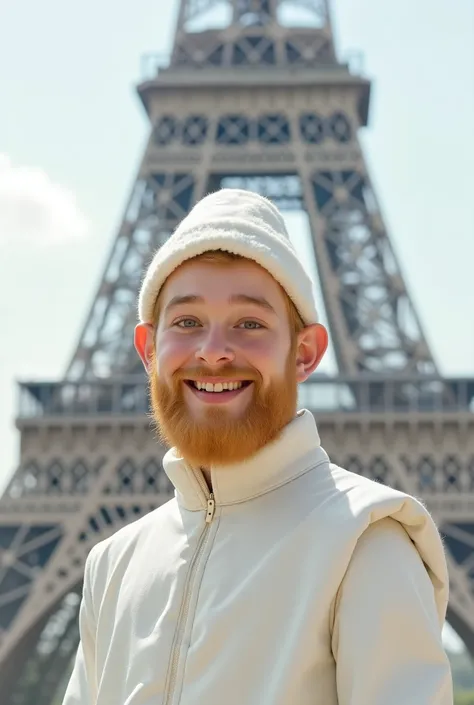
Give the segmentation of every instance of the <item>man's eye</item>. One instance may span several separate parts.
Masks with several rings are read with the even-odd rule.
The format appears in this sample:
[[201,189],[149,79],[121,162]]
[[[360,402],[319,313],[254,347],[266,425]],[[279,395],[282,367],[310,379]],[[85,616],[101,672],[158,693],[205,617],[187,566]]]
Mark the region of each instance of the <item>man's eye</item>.
[[174,325],[175,325],[182,328],[192,328],[197,326],[198,322],[194,319],[189,318],[185,318],[178,321],[176,321]]
[[239,325],[245,329],[249,329],[250,330],[264,328],[261,324],[256,321],[250,320],[246,320]]

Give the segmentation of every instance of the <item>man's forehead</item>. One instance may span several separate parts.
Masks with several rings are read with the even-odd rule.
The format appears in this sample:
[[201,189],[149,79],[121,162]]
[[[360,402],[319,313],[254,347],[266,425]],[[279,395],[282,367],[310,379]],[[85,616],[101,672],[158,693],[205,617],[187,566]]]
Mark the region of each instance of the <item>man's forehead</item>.
[[262,296],[280,288],[278,283],[266,270],[256,263],[250,260],[240,260],[235,262],[223,264],[190,260],[179,266],[167,279],[162,290],[164,297],[168,299],[175,296],[192,294],[206,298],[207,294],[218,292],[226,293],[229,297],[243,293],[248,293],[255,296]]
[[160,306],[162,310],[182,305],[204,304],[214,302],[224,303],[230,305],[253,304],[272,312],[279,306],[282,293],[279,285],[268,272],[255,263],[246,261],[224,266],[196,261],[186,263],[170,275],[160,294]]

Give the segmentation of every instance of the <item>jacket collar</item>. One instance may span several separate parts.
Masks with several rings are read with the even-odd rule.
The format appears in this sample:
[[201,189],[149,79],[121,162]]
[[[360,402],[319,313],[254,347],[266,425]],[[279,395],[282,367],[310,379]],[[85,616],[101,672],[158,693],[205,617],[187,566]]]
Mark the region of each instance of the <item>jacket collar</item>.
[[[222,467],[211,467],[211,474],[214,499],[218,505],[231,504],[243,502],[270,491],[290,481],[320,463],[328,460],[326,453],[320,446],[319,436],[313,415],[308,410],[302,410],[284,429],[280,436],[273,442],[267,445],[248,460],[238,464]],[[209,493],[201,471],[188,465],[174,447],[166,453],[163,462],[164,469],[175,488],[178,501],[184,508],[193,511],[205,509]]]

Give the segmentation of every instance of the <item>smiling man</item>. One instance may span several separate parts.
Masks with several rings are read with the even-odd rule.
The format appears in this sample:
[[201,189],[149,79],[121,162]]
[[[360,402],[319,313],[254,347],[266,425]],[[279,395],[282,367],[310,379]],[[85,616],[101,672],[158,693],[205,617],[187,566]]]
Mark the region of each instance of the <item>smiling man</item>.
[[169,445],[178,447],[187,461],[201,467],[211,486],[210,469],[212,465],[245,461],[277,436],[295,415],[298,382],[302,381],[315,369],[327,346],[327,332],[322,325],[316,324],[305,329],[294,305],[274,278],[256,262],[228,252],[216,251],[200,255],[184,263],[170,275],[158,297],[153,316],[156,326],[139,326],[136,335],[136,346],[150,372],[153,407],[161,435]]
[[448,577],[441,539],[425,507],[413,498],[332,465],[321,445],[312,413],[297,409],[297,388],[317,367],[327,348],[327,332],[318,319],[311,282],[291,245],[281,215],[271,202],[251,192],[223,189],[199,202],[153,259],[141,288],[135,344],[149,376],[153,414],[161,439],[170,446],[162,465],[176,489],[173,500],[97,545],[87,558],[80,618],[81,641],[64,705],[452,705],[451,674],[440,636],[447,604]]

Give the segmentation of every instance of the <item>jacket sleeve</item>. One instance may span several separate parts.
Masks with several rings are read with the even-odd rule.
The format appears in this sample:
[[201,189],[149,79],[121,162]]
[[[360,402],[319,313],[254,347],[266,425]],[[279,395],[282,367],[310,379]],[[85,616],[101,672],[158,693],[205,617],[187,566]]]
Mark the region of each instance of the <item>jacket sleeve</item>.
[[91,561],[91,553],[85,564],[83,591],[79,614],[79,622],[80,640],[73,669],[63,701],[63,705],[97,705],[97,682],[95,648],[95,620],[93,614],[92,599],[90,583]]
[[442,630],[437,613],[433,586],[419,554],[401,524],[390,518],[373,523],[364,533],[357,544],[338,594],[335,607],[332,646],[336,667],[338,705],[453,705],[453,692],[450,665],[442,643]]

